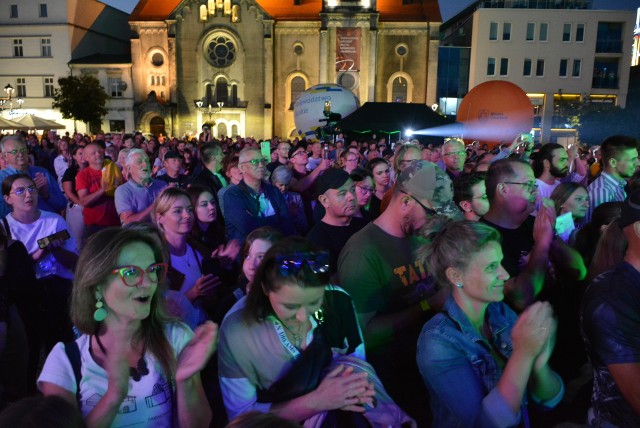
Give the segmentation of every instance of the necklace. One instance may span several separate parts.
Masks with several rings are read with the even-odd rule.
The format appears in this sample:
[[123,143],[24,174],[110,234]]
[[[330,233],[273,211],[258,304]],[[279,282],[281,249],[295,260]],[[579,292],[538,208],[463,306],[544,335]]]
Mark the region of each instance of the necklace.
[[[144,358],[146,350],[147,349],[143,348],[142,354],[137,363],[136,367],[129,367],[130,371],[130,376],[135,382],[140,381],[141,377],[145,376],[145,375],[149,374],[149,370],[146,362]],[[104,355],[106,356],[107,352],[98,335],[96,334],[95,336],[97,344]]]
[[284,326],[284,327],[293,337],[294,341],[294,345],[296,348],[300,348],[302,344],[302,338],[301,334],[294,332],[288,325],[283,322],[280,323]]

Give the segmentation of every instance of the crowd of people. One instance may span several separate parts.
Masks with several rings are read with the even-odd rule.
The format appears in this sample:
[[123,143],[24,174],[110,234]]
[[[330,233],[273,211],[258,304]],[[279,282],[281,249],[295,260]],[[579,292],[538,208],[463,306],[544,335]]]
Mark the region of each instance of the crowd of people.
[[600,427],[640,426],[640,356],[640,179],[637,140],[613,135],[597,146],[534,144],[528,133],[493,148],[451,137],[438,144],[378,139],[348,142],[341,134],[331,144],[294,139],[213,138],[205,128],[198,139],[145,138],[142,134],[100,133],[94,136],[9,134],[1,139],[0,264],[0,404],[0,426],[18,426],[19,412],[32,408],[31,424],[99,427],[144,426],[225,427],[273,426],[362,427],[473,427],[552,426],[565,421]]

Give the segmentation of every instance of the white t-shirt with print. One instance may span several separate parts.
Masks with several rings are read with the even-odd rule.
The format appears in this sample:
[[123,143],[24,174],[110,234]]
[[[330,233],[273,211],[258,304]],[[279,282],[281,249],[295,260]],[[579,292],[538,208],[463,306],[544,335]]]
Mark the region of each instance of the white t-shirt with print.
[[[120,405],[120,409],[112,425],[113,428],[122,427],[172,427],[172,419],[171,386],[161,373],[161,368],[155,357],[147,352],[145,358],[150,374],[141,377],[137,382],[130,378],[128,395]],[[80,406],[84,418],[88,415],[107,391],[108,383],[108,373],[94,361],[89,351],[90,336],[83,335],[76,340],[79,347],[81,359]],[[48,356],[38,380],[38,387],[42,390],[42,382],[53,383],[75,395],[77,390],[76,381],[72,366],[66,354],[63,343],[57,343]],[[173,323],[166,326],[165,333],[177,357],[185,346],[193,336],[193,332],[184,324]]]

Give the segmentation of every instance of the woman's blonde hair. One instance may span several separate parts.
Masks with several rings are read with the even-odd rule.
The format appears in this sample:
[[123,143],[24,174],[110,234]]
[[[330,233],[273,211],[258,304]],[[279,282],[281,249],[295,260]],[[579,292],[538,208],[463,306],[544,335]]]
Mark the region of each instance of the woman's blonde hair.
[[[96,308],[97,297],[101,287],[106,285],[113,274],[113,270],[121,252],[126,246],[136,243],[144,243],[152,250],[156,263],[167,263],[166,252],[162,247],[163,244],[148,233],[126,228],[112,227],[98,232],[89,238],[80,253],[75,274],[71,299],[70,315],[73,323],[82,333],[90,335],[97,333],[98,323],[94,319],[93,314]],[[151,299],[150,315],[141,322],[141,327],[134,340],[142,341],[147,349],[159,362],[166,377],[170,378],[174,372],[176,362],[174,352],[164,333],[164,328],[169,319],[164,312],[162,296],[166,286],[166,283],[160,283]]]
[[452,285],[446,275],[446,271],[449,267],[464,270],[472,257],[482,251],[483,247],[492,242],[501,242],[501,234],[492,227],[482,223],[470,221],[453,221],[444,216],[435,216],[428,219],[426,224],[420,229],[420,234],[427,242],[418,249],[417,254],[419,261],[427,264],[428,270],[434,277],[437,283],[441,285]]
[[188,193],[184,190],[172,187],[167,187],[157,196],[152,209],[151,216],[152,220],[160,230],[164,231],[163,227],[157,222],[157,215],[163,215],[170,210],[173,205],[180,196],[184,196],[191,204],[191,199]]

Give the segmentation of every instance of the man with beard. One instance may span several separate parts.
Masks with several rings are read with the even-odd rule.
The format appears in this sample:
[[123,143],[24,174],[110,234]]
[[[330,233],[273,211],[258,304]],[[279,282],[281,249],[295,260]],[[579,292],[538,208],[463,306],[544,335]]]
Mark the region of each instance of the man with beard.
[[356,193],[356,182],[362,180],[361,176],[351,175],[341,169],[329,168],[319,177],[316,183],[316,192],[320,203],[325,209],[325,214],[320,222],[316,223],[307,235],[307,239],[329,252],[330,270],[332,275],[337,272],[337,263],[339,254],[351,236],[360,230],[367,224],[367,220],[354,217],[357,203]]
[[162,181],[151,178],[151,167],[149,157],[143,149],[131,149],[125,159],[125,166],[129,174],[129,180],[122,185],[117,187],[115,191],[115,205],[121,221],[122,225],[133,222],[150,222],[150,215],[156,196],[168,185]]
[[535,207],[538,190],[532,168],[524,161],[512,158],[497,160],[489,168],[485,182],[490,208],[481,221],[495,228],[501,233],[504,258],[502,264],[511,277],[505,284],[505,299],[515,311],[522,311],[533,302],[542,290],[549,261],[553,264],[556,274],[571,280],[581,280],[587,273],[581,257],[576,251],[565,245],[561,239],[555,239],[554,229],[556,216],[552,201],[544,198],[537,218],[530,215]]
[[606,138],[601,145],[602,161],[603,169],[599,177],[592,182],[588,187],[588,191],[590,200],[590,209],[585,220],[590,221],[593,210],[598,206],[606,202],[621,202],[625,200],[627,196],[625,188],[627,184],[626,180],[632,177],[636,170],[638,163],[638,142],[633,138],[620,135],[617,135]]
[[447,292],[444,288],[440,290],[428,275],[426,265],[418,261],[415,251],[420,244],[417,232],[430,217],[438,213],[452,215],[459,214],[452,201],[453,190],[451,181],[444,171],[430,162],[419,160],[406,165],[396,182],[389,205],[381,215],[351,237],[341,252],[338,262],[339,283],[352,297],[365,340],[367,359],[374,367],[386,389],[397,404],[418,422],[418,426],[428,426],[431,422],[428,413],[427,392],[419,374],[416,361],[417,339],[424,323],[442,307]]
[[[586,169],[578,162],[575,163],[576,169],[575,173],[569,174],[569,168],[577,156],[577,152],[573,147],[569,153],[563,146],[555,143],[547,143],[535,155],[532,165],[538,188],[538,199],[535,212],[531,214],[536,215],[544,198],[549,198],[557,186],[563,182],[572,181],[580,184],[584,179],[586,175]],[[579,171],[577,167],[583,167]]]

